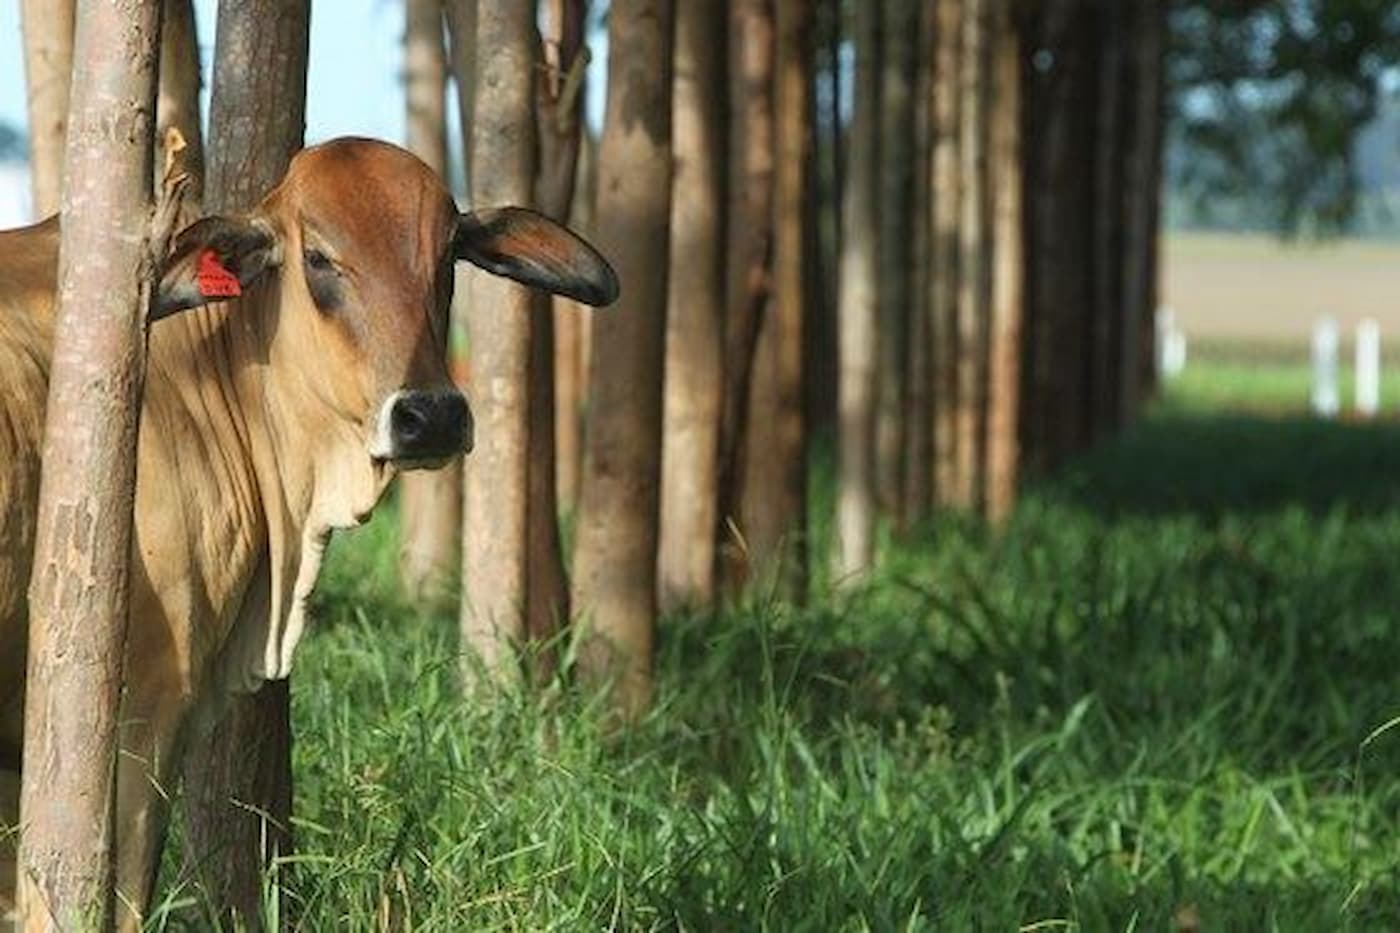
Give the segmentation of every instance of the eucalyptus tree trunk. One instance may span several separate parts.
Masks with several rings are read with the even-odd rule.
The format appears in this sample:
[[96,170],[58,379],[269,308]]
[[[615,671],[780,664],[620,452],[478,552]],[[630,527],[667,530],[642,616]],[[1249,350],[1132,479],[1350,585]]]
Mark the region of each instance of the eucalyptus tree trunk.
[[774,5],[776,33],[773,99],[774,103],[771,292],[755,346],[741,486],[740,525],[746,537],[751,567],[775,581],[788,597],[800,597],[806,587],[806,434],[803,353],[808,301],[810,224],[808,190],[812,165],[812,0],[777,0]]
[[855,74],[854,95],[842,211],[842,233],[838,314],[839,344],[837,515],[834,575],[839,585],[854,584],[864,576],[873,562],[875,514],[875,408],[877,399],[878,329],[877,282],[880,231],[877,218],[878,188],[879,73],[878,62],[879,6],[874,3],[860,3],[854,9]]
[[880,242],[878,288],[879,324],[879,393],[876,436],[876,484],[881,508],[898,518],[904,480],[902,466],[906,425],[903,418],[909,382],[906,353],[910,334],[913,272],[911,195],[914,182],[914,90],[919,11],[918,0],[882,0],[882,25],[879,132],[880,136]]
[[29,609],[30,613],[19,863],[18,905],[25,930],[106,929],[113,923],[115,770],[129,600],[137,435],[145,362],[145,312],[173,222],[151,223],[151,170],[161,0],[122,3],[94,0],[83,5],[75,36],[77,70],[67,135],[57,307]]
[[1019,472],[1019,445],[1021,377],[1021,328],[1025,297],[1023,173],[1022,164],[1022,67],[1021,44],[1010,0],[997,0],[992,41],[993,69],[993,102],[991,114],[991,150],[993,271],[988,390],[986,513],[991,522],[1004,522],[1015,504]]
[[[188,202],[202,204],[203,191],[204,157],[200,111],[201,74],[198,38],[192,0],[164,0],[157,106],[157,151],[167,155],[171,130],[177,131],[184,146],[175,158],[178,166],[190,179],[186,193]],[[156,159],[154,176],[158,183],[164,171],[164,159]]]
[[1129,310],[1123,305],[1125,137],[1130,90],[1125,49],[1130,37],[1123,3],[1114,3],[1096,9],[1096,59],[1094,123],[1092,148],[1093,190],[1091,215],[1093,260],[1089,272],[1093,298],[1091,306],[1091,342],[1089,348],[1088,422],[1090,443],[1116,432],[1120,410],[1124,338],[1123,325]]
[[741,513],[744,493],[746,447],[756,349],[772,290],[774,163],[774,108],[775,29],[773,0],[732,0],[729,19],[730,179],[727,231],[726,306],[723,357],[724,381],[720,430],[716,571],[720,585],[733,591],[749,577],[751,555]]
[[[400,525],[399,571],[402,584],[413,599],[422,599],[440,593],[454,576],[459,556],[462,504],[462,475],[459,461],[440,470],[404,473],[399,479]],[[405,46],[406,147],[447,181],[446,90],[447,71],[442,0],[405,0]]]
[[957,473],[958,347],[957,313],[960,266],[961,141],[962,99],[960,84],[962,54],[961,31],[963,0],[943,0],[935,6],[932,90],[933,97],[931,179],[931,228],[929,297],[932,352],[930,370],[933,444],[932,488],[935,504],[954,504]]
[[672,105],[674,158],[668,310],[665,369],[659,567],[659,597],[663,609],[710,606],[714,602],[720,422],[722,405],[725,296],[724,212],[725,172],[724,92],[725,88],[725,9],[721,3],[680,3],[676,11],[676,39]]
[[[558,667],[555,637],[570,616],[569,593],[559,526],[557,486],[554,302],[546,293],[534,292],[529,367],[529,432],[527,498],[528,547],[527,568],[526,631],[534,647],[530,657],[535,682],[544,683]],[[568,222],[576,185],[581,136],[586,3],[582,0],[549,0],[545,5],[547,27],[543,40],[544,75],[536,84],[539,160],[535,191],[538,209],[561,222]],[[574,315],[585,313],[576,306]]]
[[[574,299],[555,298],[554,310],[555,332],[556,487],[558,501],[566,509],[577,507],[581,482],[583,450],[584,402],[586,394],[589,331],[592,313]],[[573,203],[570,208],[571,227],[591,239],[593,234],[596,194],[596,138],[582,127]]]
[[34,217],[43,218],[57,212],[60,206],[73,57],[75,0],[21,0],[27,97],[27,107]]
[[[464,464],[465,486],[461,621],[465,682],[507,685],[519,680],[515,648],[523,642],[528,580],[528,490],[530,358],[534,300],[528,287],[474,269],[470,275],[468,322],[470,369],[468,392],[473,404],[479,442]],[[535,87],[538,43],[534,3],[528,0],[481,4],[477,11],[474,123],[463,130],[470,133],[472,201],[479,205],[532,205],[536,169]]]
[[[191,736],[184,767],[185,828],[188,863],[196,868],[211,903],[231,910],[239,923],[258,924],[262,891],[261,871],[266,861],[291,849],[291,796],[289,680],[268,682],[253,696],[235,698],[221,722],[206,734]],[[308,0],[221,0],[218,12],[204,198],[211,213],[249,210],[282,179],[293,154],[302,147],[305,116],[306,76],[310,10]]]
[[1164,69],[1166,10],[1163,0],[1134,0],[1129,61],[1132,77],[1131,125],[1128,131],[1125,176],[1123,303],[1125,314],[1123,332],[1119,425],[1127,424],[1139,414],[1143,399],[1150,390],[1154,371],[1152,339],[1156,307],[1164,111]]
[[613,263],[624,290],[616,306],[594,318],[590,378],[591,419],[587,436],[574,575],[574,606],[584,619],[578,664],[581,675],[593,684],[609,683],[613,708],[623,721],[636,720],[648,707],[652,693],[652,657],[657,607],[656,588],[664,346],[671,170],[671,101],[673,4],[668,0],[613,0],[609,20],[609,69],[607,115],[600,144],[597,243]]
[[907,376],[903,410],[902,485],[897,517],[900,526],[905,529],[928,514],[931,501],[933,421],[932,390],[933,329],[932,324],[932,238],[933,216],[932,160],[934,59],[937,10],[936,4],[921,4],[917,19],[915,78],[913,106],[912,202],[904,206],[912,216],[912,244],[909,325],[904,357]]

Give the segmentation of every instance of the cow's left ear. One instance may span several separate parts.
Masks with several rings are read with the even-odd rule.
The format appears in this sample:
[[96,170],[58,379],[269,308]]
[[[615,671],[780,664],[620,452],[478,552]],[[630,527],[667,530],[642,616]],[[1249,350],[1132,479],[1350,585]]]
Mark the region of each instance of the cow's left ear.
[[188,226],[176,236],[165,265],[149,317],[153,321],[189,308],[234,297],[276,262],[276,237],[269,225],[256,219],[207,216]]
[[508,207],[460,214],[454,240],[456,256],[495,274],[594,306],[613,304],[619,293],[619,285],[613,269],[597,250],[567,228],[534,211],[516,207]]

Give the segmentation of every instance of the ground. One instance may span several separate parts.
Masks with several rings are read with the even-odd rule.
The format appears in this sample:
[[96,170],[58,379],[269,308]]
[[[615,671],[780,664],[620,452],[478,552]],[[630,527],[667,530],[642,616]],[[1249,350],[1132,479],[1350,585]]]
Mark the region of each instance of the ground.
[[[452,607],[408,607],[393,585],[393,511],[336,543],[319,601],[319,627],[303,646],[293,689],[298,854],[276,868],[288,909],[306,929],[557,930],[1384,930],[1400,924],[1400,694],[1397,689],[1400,522],[1400,426],[1325,424],[1289,414],[1278,393],[1203,366],[1122,439],[1031,490],[1003,533],[949,519],[882,546],[880,568],[867,590],[838,598],[818,579],[806,609],[758,596],[717,618],[671,617],[662,626],[659,708],[633,735],[603,739],[589,698],[566,690],[492,706],[458,698]],[[170,880],[153,927],[200,925],[197,898]],[[1225,414],[1209,388],[1224,379],[1268,414]],[[817,467],[817,503],[829,502],[825,468]]]

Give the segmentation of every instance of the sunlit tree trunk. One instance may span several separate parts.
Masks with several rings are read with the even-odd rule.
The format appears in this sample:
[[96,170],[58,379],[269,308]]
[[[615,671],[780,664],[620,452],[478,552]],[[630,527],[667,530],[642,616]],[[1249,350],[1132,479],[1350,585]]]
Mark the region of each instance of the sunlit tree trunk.
[[[526,630],[536,649],[530,655],[536,682],[548,681],[557,667],[553,639],[569,616],[569,588],[564,566],[558,516],[556,434],[554,301],[544,292],[534,292],[529,370],[529,433],[527,510],[528,544]],[[538,210],[562,222],[567,221],[574,198],[580,149],[584,59],[582,55],[586,7],[584,0],[549,0],[545,5],[547,27],[543,36],[544,75],[536,84],[539,160],[535,194]]]
[[843,205],[839,306],[839,416],[836,543],[834,575],[839,585],[849,585],[861,579],[872,565],[874,551],[875,502],[874,498],[875,408],[877,398],[878,316],[876,280],[879,254],[878,195],[878,58],[879,6],[874,3],[860,3],[854,10],[855,76]]
[[40,219],[59,211],[73,56],[75,0],[21,0],[21,16],[23,29],[30,156],[34,215]]
[[[291,799],[289,681],[269,681],[254,696],[234,698],[224,719],[206,735],[192,736],[184,768],[187,861],[196,868],[211,903],[229,908],[246,924],[256,924],[261,905],[263,861],[290,850]],[[282,179],[292,156],[303,141],[310,9],[308,0],[221,0],[218,12],[204,201],[210,211],[230,213],[250,209]]]
[[964,509],[980,509],[985,498],[985,444],[990,286],[989,196],[987,151],[989,88],[988,16],[990,0],[965,0],[962,30],[960,169],[959,274],[957,350],[958,386],[956,424],[957,464],[953,503]]
[[[486,680],[508,685],[519,677],[514,648],[523,641],[527,593],[528,537],[529,367],[534,301],[527,287],[475,270],[471,273],[468,319],[470,370],[468,392],[475,413],[477,445],[464,464],[465,486],[461,624],[465,679],[470,683]],[[482,4],[477,11],[475,122],[470,128],[472,202],[479,205],[531,205],[537,164],[534,102],[538,41],[534,3],[527,0]]]
[[749,578],[751,554],[741,512],[744,493],[746,445],[758,337],[768,308],[772,287],[774,144],[773,84],[775,53],[774,0],[734,0],[730,7],[729,31],[730,43],[730,182],[727,227],[726,311],[724,330],[724,382],[720,431],[717,572],[721,586],[735,591]]
[[931,175],[932,203],[929,298],[932,352],[930,377],[933,415],[933,460],[932,479],[934,502],[943,505],[954,504],[957,470],[958,350],[957,327],[961,185],[961,46],[962,0],[944,0],[936,5],[933,77],[933,111]]
[[718,493],[719,431],[723,382],[722,357],[725,302],[724,223],[725,172],[724,93],[726,85],[725,56],[725,9],[721,3],[680,3],[677,8],[673,109],[674,176],[671,215],[671,244],[665,373],[659,567],[659,596],[663,609],[711,605],[715,595],[715,552]]
[[911,196],[915,169],[913,156],[915,55],[918,32],[919,3],[914,0],[882,0],[882,36],[880,62],[880,244],[878,286],[879,320],[879,396],[876,433],[877,497],[883,509],[898,518],[903,486],[904,408],[908,389],[907,352],[910,328],[913,269]]
[[618,304],[594,319],[590,379],[590,420],[587,437],[575,567],[574,606],[585,621],[579,655],[579,671],[590,683],[610,683],[614,709],[626,721],[642,715],[652,694],[652,656],[657,606],[656,582],[662,414],[662,382],[669,234],[673,4],[667,0],[613,0],[609,20],[610,49],[607,112],[599,153],[597,244],[613,263],[624,290]]
[[991,113],[991,151],[993,274],[990,333],[986,513],[991,522],[1004,522],[1014,506],[1019,475],[1019,429],[1021,381],[1021,325],[1025,297],[1021,135],[1022,117],[1021,98],[1022,68],[1021,45],[1009,0],[997,0],[992,41],[994,102]]
[[[399,478],[400,524],[399,568],[401,581],[412,598],[421,599],[441,591],[455,573],[461,532],[461,464],[453,464],[440,470],[407,473]],[[446,180],[447,154],[445,91],[447,74],[442,0],[406,0],[405,56],[406,146]]]
[[129,603],[137,431],[145,363],[144,314],[169,232],[151,224],[151,170],[160,0],[133,3],[85,2],[75,35],[77,69],[66,148],[58,300],[31,586],[18,894],[22,921],[26,931],[107,929],[114,918],[113,816],[120,702]]
[[[157,112],[157,152],[164,153],[170,130],[177,130],[184,147],[177,156],[177,165],[191,178],[186,193],[191,204],[202,203],[204,163],[200,109],[201,72],[197,32],[192,0],[164,0]],[[164,170],[164,159],[157,158],[154,176],[158,182]]]

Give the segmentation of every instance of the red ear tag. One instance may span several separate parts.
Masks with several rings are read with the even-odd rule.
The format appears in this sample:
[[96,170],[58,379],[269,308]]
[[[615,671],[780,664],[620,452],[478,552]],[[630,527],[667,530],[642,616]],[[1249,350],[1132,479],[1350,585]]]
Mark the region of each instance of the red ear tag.
[[199,256],[197,263],[196,277],[200,295],[205,298],[227,298],[240,296],[242,292],[238,279],[224,266],[216,253],[212,250],[204,250]]

